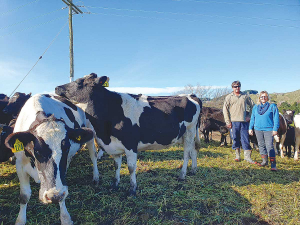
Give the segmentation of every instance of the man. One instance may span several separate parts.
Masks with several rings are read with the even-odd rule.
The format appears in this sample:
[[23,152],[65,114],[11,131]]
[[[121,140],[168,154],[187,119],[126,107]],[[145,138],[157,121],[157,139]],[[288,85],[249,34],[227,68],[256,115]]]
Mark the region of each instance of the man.
[[246,113],[248,104],[251,113],[254,103],[250,97],[244,93],[240,91],[241,87],[240,81],[233,81],[232,86],[233,92],[226,96],[223,108],[223,112],[226,125],[231,131],[233,142],[232,149],[235,150],[236,156],[235,161],[240,162],[240,150],[241,144],[244,151],[244,160],[248,161],[249,163],[256,164],[251,158],[251,148],[249,140],[248,130],[250,118]]

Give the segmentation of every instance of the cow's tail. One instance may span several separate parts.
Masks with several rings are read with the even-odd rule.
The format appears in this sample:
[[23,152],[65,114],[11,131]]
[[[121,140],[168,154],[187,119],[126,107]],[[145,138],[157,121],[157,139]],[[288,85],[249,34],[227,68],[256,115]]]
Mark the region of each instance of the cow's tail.
[[200,136],[199,134],[200,126],[202,111],[202,101],[199,99],[200,112],[199,115],[196,127],[196,139],[195,146],[196,150],[200,149]]

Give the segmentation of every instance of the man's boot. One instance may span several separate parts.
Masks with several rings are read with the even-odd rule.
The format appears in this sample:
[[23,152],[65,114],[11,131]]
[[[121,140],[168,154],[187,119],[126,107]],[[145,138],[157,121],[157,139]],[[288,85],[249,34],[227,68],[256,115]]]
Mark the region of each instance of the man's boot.
[[236,156],[235,159],[236,162],[240,162],[241,161],[240,154],[240,148],[236,148],[235,151]]
[[276,157],[270,157],[271,169],[271,171],[277,171],[276,164]]
[[266,155],[261,155],[262,159],[262,163],[260,163],[260,166],[264,166],[268,165],[268,156]]
[[257,164],[257,162],[253,161],[251,158],[251,156],[252,150],[244,150],[244,160],[245,160],[252,164]]

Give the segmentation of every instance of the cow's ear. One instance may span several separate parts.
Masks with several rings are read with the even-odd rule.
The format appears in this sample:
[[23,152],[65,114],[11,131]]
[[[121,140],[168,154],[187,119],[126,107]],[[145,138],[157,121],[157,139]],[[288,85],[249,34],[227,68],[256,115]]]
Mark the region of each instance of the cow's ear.
[[32,93],[31,92],[26,96],[29,98],[30,98]]
[[68,132],[69,138],[75,142],[81,144],[83,144],[87,142],[93,138],[93,131],[91,129],[82,127],[84,128],[72,129],[71,128]]
[[13,133],[8,136],[5,141],[5,145],[12,150],[13,153],[26,150],[26,147],[30,142],[35,140],[36,139],[34,135],[29,132],[16,132],[18,133]]

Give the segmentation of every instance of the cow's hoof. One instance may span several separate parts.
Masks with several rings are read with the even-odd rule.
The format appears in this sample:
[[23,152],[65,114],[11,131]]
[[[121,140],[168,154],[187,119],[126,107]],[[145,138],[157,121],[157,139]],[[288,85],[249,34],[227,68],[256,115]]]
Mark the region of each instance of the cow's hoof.
[[193,169],[190,171],[190,175],[193,175],[191,176],[196,175],[197,171],[197,169]]
[[186,181],[185,180],[185,178],[179,177],[176,179],[180,182]]
[[129,197],[136,197],[136,191],[130,190],[129,193]]

